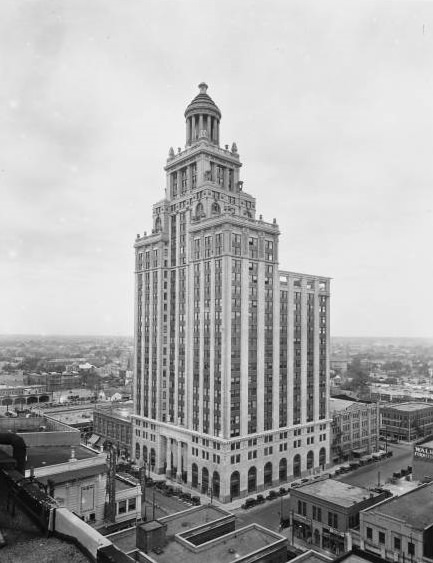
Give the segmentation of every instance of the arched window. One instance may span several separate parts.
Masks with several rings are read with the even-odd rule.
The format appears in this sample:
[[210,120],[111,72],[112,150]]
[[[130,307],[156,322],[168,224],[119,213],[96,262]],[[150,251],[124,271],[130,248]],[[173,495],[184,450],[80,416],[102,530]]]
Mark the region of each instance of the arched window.
[[211,211],[212,215],[219,215],[221,212],[219,204],[215,202],[213,202],[211,207]]
[[156,232],[160,232],[162,229],[162,225],[161,218],[159,217],[157,217],[155,221],[155,230]]
[[310,450],[307,455],[307,470],[312,469],[313,469],[314,465],[314,452],[311,450]]
[[264,483],[265,487],[268,486],[272,486],[273,479],[272,476],[273,469],[272,468],[272,464],[271,462],[267,462],[264,467]]
[[254,466],[249,469],[248,474],[248,492],[255,492],[257,488],[257,470]]
[[212,478],[212,488],[213,496],[217,498],[219,497],[220,493],[220,477],[218,472],[214,470]]
[[287,460],[284,458],[280,460],[279,467],[279,479],[280,483],[287,481]]
[[148,450],[146,445],[143,445],[143,461],[147,462],[148,460]]
[[140,445],[137,441],[135,447],[135,456],[137,460],[140,458]]
[[155,466],[156,462],[156,456],[155,449],[153,448],[151,448],[150,453],[150,464],[152,469],[152,471]]
[[192,480],[191,485],[193,488],[197,488],[198,484],[198,467],[196,463],[193,463],[192,466]]
[[205,467],[203,468],[202,469],[202,493],[207,494],[209,490],[209,472],[207,468]]
[[297,478],[301,476],[301,459],[300,454],[296,454],[293,459],[293,475],[296,479]]
[[196,207],[195,212],[195,218],[198,219],[199,219],[205,216],[203,205],[203,204],[199,202]]
[[230,493],[231,499],[238,497],[239,497],[240,493],[240,475],[238,471],[236,471],[232,473],[230,480]]
[[325,468],[326,464],[326,449],[323,447],[322,447],[319,452],[319,465],[322,470]]

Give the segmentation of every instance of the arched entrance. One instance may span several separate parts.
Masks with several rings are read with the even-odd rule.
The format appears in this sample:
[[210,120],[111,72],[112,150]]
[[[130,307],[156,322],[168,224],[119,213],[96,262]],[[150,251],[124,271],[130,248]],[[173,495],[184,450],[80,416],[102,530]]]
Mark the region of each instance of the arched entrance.
[[293,475],[296,479],[297,478],[301,476],[301,459],[300,454],[296,454],[293,459]]
[[273,479],[272,476],[273,469],[272,468],[272,464],[271,462],[267,462],[264,467],[264,483],[265,487],[270,486],[272,486]]
[[27,399],[27,404],[33,404],[38,402],[38,400],[36,396],[29,396]]
[[198,467],[196,463],[193,463],[192,466],[192,478],[191,485],[193,488],[197,488],[198,486]]
[[280,483],[287,481],[287,462],[286,458],[284,458],[280,460],[279,467],[279,479]]
[[203,466],[202,471],[202,493],[204,494],[208,494],[209,490],[209,472],[207,468]]
[[248,491],[249,493],[254,492],[257,490],[257,470],[255,466],[249,469],[248,474]]
[[44,403],[49,402],[49,396],[47,395],[42,395],[40,396],[39,397],[39,403]]
[[240,475],[238,471],[236,471],[232,473],[230,480],[230,493],[231,499],[238,497],[239,497],[240,493]]
[[307,454],[307,470],[309,470],[314,468],[314,453],[311,449]]
[[219,498],[220,492],[220,477],[218,472],[214,470],[212,478],[212,492],[214,497]]

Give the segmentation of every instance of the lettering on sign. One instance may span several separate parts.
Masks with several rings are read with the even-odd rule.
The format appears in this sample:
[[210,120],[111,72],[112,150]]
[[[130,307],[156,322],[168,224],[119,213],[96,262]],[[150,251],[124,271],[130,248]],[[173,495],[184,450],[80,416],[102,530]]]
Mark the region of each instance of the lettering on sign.
[[414,456],[418,458],[429,459],[433,460],[433,449],[431,448],[424,447],[420,446],[415,446],[414,451]]

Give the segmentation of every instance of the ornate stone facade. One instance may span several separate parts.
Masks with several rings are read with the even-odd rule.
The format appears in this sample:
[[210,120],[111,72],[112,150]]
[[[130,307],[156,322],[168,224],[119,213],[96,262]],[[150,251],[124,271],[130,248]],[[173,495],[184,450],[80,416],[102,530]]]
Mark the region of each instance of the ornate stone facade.
[[171,148],[165,168],[167,179],[165,198],[154,205],[152,232],[136,238],[135,359],[133,437],[137,459],[150,464],[153,470],[168,475],[225,501],[286,482],[290,477],[312,472],[329,462],[329,279],[278,270],[279,229],[275,219],[271,224],[256,216],[256,200],[244,190],[240,175],[241,164],[236,144],[219,146],[221,112],[207,93],[207,86],[202,82],[199,94],[186,109],[186,148],[175,153]]

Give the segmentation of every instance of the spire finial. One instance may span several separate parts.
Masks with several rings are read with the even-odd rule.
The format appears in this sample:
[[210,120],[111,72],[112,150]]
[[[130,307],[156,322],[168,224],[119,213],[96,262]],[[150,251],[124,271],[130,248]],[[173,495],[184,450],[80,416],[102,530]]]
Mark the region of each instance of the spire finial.
[[201,94],[205,94],[207,92],[208,86],[206,83],[202,82],[201,82],[198,87],[199,87],[200,91]]

